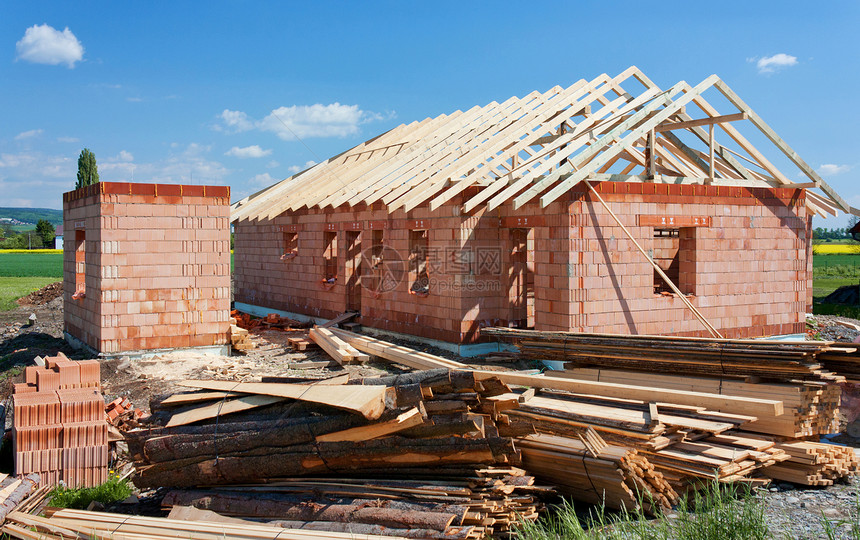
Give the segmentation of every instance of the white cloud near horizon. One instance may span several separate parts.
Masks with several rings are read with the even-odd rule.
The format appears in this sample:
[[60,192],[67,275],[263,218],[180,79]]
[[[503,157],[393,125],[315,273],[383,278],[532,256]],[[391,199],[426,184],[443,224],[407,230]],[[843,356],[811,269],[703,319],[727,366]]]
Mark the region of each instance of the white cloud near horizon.
[[58,137],[57,140],[58,142],[67,143],[75,143],[80,142],[80,139],[75,137],[69,137],[65,136],[67,137]]
[[303,166],[295,165],[288,167],[288,171],[293,175],[310,168],[317,164],[317,162],[312,160],[308,160]]
[[26,131],[20,133],[13,138],[16,140],[21,140],[35,137],[43,133],[43,129],[35,129]]
[[264,150],[258,145],[252,145],[247,147],[239,147],[235,146],[225,153],[225,155],[246,159],[247,158],[259,158],[267,156],[272,153],[272,149]]
[[846,172],[852,168],[848,165],[822,164],[817,170],[818,174],[822,176],[832,176]]
[[788,67],[791,67],[797,65],[797,57],[783,53],[778,53],[771,56],[758,57],[748,58],[748,61],[755,63],[759,73],[762,74],[769,74],[774,73]]
[[52,65],[66,64],[70,70],[75,67],[75,63],[83,60],[84,47],[67,26],[62,32],[46,24],[41,24],[27,28],[23,37],[16,44],[17,59],[24,60],[33,63]]
[[361,124],[395,117],[394,112],[386,115],[360,109],[359,105],[344,105],[337,102],[327,105],[322,104],[283,106],[277,108],[260,120],[253,119],[244,112],[225,109],[219,116],[226,127],[238,132],[248,131],[255,129],[274,133],[283,140],[291,140],[318,137],[344,137],[358,133]]

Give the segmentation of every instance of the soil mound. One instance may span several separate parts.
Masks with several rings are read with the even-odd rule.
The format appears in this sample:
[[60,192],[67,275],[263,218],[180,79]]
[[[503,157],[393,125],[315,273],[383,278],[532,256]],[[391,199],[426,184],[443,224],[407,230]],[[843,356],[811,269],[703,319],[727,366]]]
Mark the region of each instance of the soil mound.
[[17,300],[18,305],[25,306],[45,305],[56,298],[63,296],[63,281],[59,281],[50,284]]

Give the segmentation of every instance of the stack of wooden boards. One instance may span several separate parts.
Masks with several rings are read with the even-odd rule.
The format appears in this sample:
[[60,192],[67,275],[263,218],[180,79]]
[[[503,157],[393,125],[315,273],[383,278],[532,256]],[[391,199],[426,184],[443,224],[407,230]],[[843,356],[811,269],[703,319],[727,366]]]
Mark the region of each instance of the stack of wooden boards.
[[[397,524],[392,515],[420,511],[432,514],[421,526],[445,538],[473,538],[500,534],[510,529],[519,514],[533,520],[542,506],[537,496],[547,490],[534,486],[534,479],[516,467],[521,461],[512,438],[499,436],[492,397],[509,393],[511,389],[493,376],[477,380],[473,372],[442,369],[347,382],[347,376],[303,383],[236,383],[220,381],[188,381],[184,384],[204,391],[171,396],[154,403],[153,418],[163,426],[127,432],[126,437],[138,471],[133,481],[140,487],[233,486],[265,481],[266,487],[253,489],[253,498],[279,502],[269,505],[270,518],[311,516],[319,505],[335,505],[340,509],[321,518],[291,520],[336,523],[326,530],[343,530],[343,521],[390,527],[397,530],[416,526],[407,521]],[[211,496],[175,498],[183,504],[208,507]],[[388,494],[382,504],[373,503],[383,491]],[[387,516],[382,523],[371,520],[373,515]],[[242,488],[227,488],[227,492],[246,491]],[[295,479],[311,477],[299,485]]]
[[[564,371],[552,371],[553,379],[568,380],[572,386],[556,386],[570,391],[599,393],[602,384],[614,387],[650,387],[656,402],[654,413],[666,430],[649,425],[628,410],[579,420],[583,424],[594,427],[607,441],[638,449],[680,492],[691,477],[717,476],[726,481],[748,478],[753,473],[815,486],[843,478],[857,472],[858,464],[853,452],[844,452],[833,446],[799,440],[838,432],[842,375],[822,368],[819,359],[826,354],[853,353],[853,348],[818,342],[779,342],[642,336],[588,335],[573,333],[488,329],[486,334],[518,339],[522,356],[544,360],[567,360]],[[691,422],[678,406],[686,403],[684,394],[719,396],[733,400],[725,403],[712,399],[692,415],[698,420]],[[546,422],[560,413],[530,412],[526,405],[511,415],[533,417],[535,428],[549,433]],[[780,410],[768,410],[755,401],[780,402]]]
[[756,376],[773,381],[803,380],[829,382],[844,382],[846,378],[824,368],[818,358],[823,354],[849,351],[856,352],[854,347],[835,346],[832,342],[799,341],[740,340],[667,336],[596,334],[565,332],[548,332],[502,328],[482,329],[482,335],[517,340],[522,355],[533,359],[563,361],[574,367],[595,367],[708,376]]
[[14,422],[12,432],[15,467],[15,474],[19,476],[37,472],[45,483],[57,484],[62,479],[69,487],[88,487],[100,484],[107,480],[108,460],[107,426],[104,399],[100,392],[100,366],[98,360],[72,361],[60,352],[56,357],[45,357],[45,367],[29,366],[25,368],[25,382],[15,384],[12,397]]

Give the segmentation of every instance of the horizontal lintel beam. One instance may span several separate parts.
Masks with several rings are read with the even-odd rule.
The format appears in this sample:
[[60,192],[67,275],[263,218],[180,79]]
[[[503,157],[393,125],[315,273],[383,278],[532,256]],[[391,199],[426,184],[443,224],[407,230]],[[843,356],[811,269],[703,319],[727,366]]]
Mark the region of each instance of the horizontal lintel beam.
[[687,121],[664,124],[656,127],[655,132],[661,132],[695,127],[744,120],[748,118],[747,113],[743,112],[739,113],[698,119]]

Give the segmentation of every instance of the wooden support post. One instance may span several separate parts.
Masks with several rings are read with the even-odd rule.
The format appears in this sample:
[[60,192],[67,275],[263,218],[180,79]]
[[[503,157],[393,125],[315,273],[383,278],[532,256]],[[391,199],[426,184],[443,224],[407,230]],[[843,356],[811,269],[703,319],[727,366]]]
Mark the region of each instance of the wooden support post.
[[656,133],[653,128],[649,131],[648,140],[648,174],[649,178],[654,179],[656,175]]
[[642,255],[645,257],[655,270],[664,280],[678,297],[682,300],[713,337],[722,338],[722,336],[692,304],[658,265],[653,260],[614,213],[588,180],[584,180],[585,185],[588,187],[598,200],[627,236],[634,244]]
[[709,178],[710,182],[708,183],[713,183],[715,178],[715,141],[714,136],[715,124],[710,124],[709,127]]

